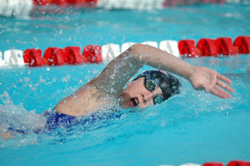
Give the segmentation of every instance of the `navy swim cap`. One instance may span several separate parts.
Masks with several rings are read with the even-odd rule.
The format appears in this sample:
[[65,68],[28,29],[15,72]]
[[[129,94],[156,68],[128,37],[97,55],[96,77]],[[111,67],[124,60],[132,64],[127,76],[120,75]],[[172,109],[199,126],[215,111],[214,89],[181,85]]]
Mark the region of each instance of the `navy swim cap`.
[[159,86],[162,91],[164,100],[166,100],[170,97],[176,94],[180,93],[180,91],[179,89],[181,85],[180,81],[174,76],[171,74],[167,72],[167,74],[164,73],[158,70],[149,70],[147,71],[146,71],[137,76],[133,81],[136,80],[141,77],[144,77],[148,79],[154,80],[158,86]]

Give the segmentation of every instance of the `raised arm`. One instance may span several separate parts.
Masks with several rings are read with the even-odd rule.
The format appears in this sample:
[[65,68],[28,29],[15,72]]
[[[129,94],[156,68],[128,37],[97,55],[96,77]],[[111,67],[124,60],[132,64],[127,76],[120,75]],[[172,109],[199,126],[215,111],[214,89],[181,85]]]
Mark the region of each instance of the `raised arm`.
[[222,89],[223,88],[233,93],[233,88],[224,83],[225,82],[231,85],[231,80],[211,69],[203,67],[194,66],[168,53],[157,48],[146,45],[136,44],[130,48],[126,51],[121,54],[116,58],[110,62],[107,66],[93,82],[98,89],[107,93],[115,95],[118,97],[121,93],[122,89],[128,80],[144,65],[148,65],[158,69],[168,71],[178,75],[185,78],[189,80],[193,87],[197,90],[203,89],[217,96],[224,98],[230,98],[231,96],[229,93]]

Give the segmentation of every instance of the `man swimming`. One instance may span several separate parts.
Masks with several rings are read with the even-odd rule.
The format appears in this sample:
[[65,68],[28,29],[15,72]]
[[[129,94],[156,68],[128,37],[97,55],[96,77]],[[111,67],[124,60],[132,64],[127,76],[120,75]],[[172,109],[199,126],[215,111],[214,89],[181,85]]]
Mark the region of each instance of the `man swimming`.
[[[163,101],[176,94],[179,93],[180,83],[178,79],[168,72],[176,74],[187,79],[196,90],[203,90],[221,98],[231,98],[231,96],[226,90],[233,93],[234,89],[225,83],[231,84],[232,83],[230,79],[209,68],[204,67],[194,66],[172,55],[157,48],[146,45],[139,44],[135,44],[125,52],[121,53],[118,57],[111,61],[99,75],[84,85],[71,95],[63,99],[57,104],[52,112],[44,111],[41,115],[42,117],[46,117],[46,122],[41,128],[35,129],[33,132],[40,133],[44,130],[48,131],[60,128],[66,128],[77,123],[79,124],[79,117],[84,116],[90,116],[91,121],[95,119],[94,113],[101,110],[110,110],[118,105],[126,109],[129,108],[139,107],[143,108],[148,106],[162,103]],[[28,132],[10,127],[0,134],[5,139],[7,139],[18,133],[25,134]],[[148,65],[158,69],[144,72],[128,83],[126,88],[124,88],[126,84],[134,74],[136,74],[143,65]],[[87,119],[80,121],[81,125],[87,123],[89,119]]]

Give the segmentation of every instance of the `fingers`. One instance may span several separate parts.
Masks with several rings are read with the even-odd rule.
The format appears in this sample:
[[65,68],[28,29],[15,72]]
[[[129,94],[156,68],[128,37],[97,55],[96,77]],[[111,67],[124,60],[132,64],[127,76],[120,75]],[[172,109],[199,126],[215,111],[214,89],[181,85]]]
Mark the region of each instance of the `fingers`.
[[217,85],[229,91],[230,92],[234,92],[234,89],[225,83],[219,80],[217,80],[216,83]]
[[223,81],[224,81],[229,84],[232,84],[232,81],[228,78],[223,75],[222,75],[218,73],[217,78]]
[[210,93],[216,96],[223,98],[231,98],[232,97],[231,94],[228,93],[217,85],[209,91]]

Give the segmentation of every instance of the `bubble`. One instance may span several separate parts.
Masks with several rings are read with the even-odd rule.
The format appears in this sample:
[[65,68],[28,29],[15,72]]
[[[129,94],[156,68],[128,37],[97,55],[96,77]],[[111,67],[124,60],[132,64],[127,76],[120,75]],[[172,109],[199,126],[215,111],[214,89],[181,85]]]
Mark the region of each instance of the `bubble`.
[[41,75],[39,81],[40,82],[45,82],[46,80],[41,78],[43,77]]

